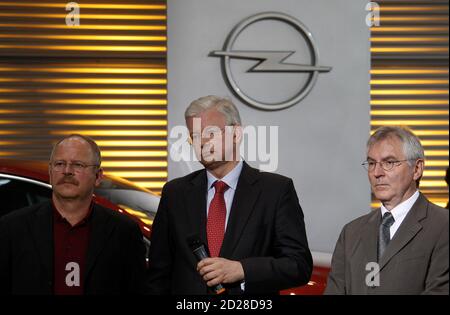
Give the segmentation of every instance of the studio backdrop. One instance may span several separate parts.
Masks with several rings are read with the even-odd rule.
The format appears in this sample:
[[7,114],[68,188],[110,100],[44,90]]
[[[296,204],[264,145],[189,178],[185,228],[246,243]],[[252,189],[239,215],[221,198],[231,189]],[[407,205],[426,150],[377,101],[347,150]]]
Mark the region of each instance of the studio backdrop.
[[183,176],[202,166],[189,155],[181,152],[179,126],[184,126],[184,111],[190,102],[202,96],[213,94],[230,98],[238,106],[246,133],[242,150],[244,159],[251,165],[260,169],[279,173],[293,179],[303,209],[311,250],[331,253],[343,224],[370,211],[370,191],[366,171],[360,166],[365,157],[365,145],[370,129],[369,78],[370,58],[367,1],[353,0],[226,0],[168,0],[168,63],[169,179]]

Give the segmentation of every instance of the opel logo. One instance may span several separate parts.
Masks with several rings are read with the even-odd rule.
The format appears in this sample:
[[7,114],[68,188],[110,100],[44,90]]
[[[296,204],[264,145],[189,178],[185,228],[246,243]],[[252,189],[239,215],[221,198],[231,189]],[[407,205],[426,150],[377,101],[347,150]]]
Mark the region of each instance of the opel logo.
[[[287,108],[299,103],[302,99],[306,97],[313,87],[317,79],[320,72],[328,72],[333,68],[326,66],[319,66],[319,55],[311,33],[300,21],[293,17],[283,13],[273,12],[265,12],[248,17],[237,25],[228,36],[226,40],[222,51],[211,51],[210,56],[221,58],[222,71],[227,83],[234,93],[245,103],[256,108],[266,110],[279,110]],[[283,51],[233,50],[233,46],[239,35],[249,26],[255,23],[264,20],[274,20],[283,22],[293,27],[300,33],[300,37],[305,39],[311,55],[311,64],[302,64],[286,63],[283,61],[296,52],[294,51]],[[281,102],[271,103],[263,102],[259,101],[245,93],[238,85],[232,74],[230,63],[232,58],[255,60],[259,62],[247,71],[255,73],[260,72],[264,72],[273,73],[277,72],[288,73],[308,73],[308,78],[295,95],[289,99]]]

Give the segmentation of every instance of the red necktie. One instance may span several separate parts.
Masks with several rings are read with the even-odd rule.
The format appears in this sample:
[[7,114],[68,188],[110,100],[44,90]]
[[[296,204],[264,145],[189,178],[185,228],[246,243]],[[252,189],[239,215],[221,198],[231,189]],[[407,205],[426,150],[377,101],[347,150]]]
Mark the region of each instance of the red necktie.
[[211,257],[215,257],[219,256],[219,255],[223,240],[225,231],[226,207],[224,196],[224,192],[229,188],[226,183],[217,180],[214,184],[215,190],[215,194],[210,204],[208,213],[207,224],[207,233],[208,245]]

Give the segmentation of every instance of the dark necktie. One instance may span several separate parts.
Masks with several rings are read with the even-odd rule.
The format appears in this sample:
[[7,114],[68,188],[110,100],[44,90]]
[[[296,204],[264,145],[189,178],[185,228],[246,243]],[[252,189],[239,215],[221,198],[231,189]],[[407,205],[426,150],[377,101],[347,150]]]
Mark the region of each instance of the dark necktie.
[[379,229],[378,251],[378,259],[380,260],[384,252],[390,241],[390,228],[394,222],[395,221],[391,213],[388,211],[383,215]]
[[223,240],[225,231],[226,207],[224,196],[225,191],[229,188],[226,183],[217,180],[214,184],[215,190],[215,194],[210,204],[208,212],[207,225],[207,232],[208,246],[210,253],[210,257],[215,257],[219,256],[219,255]]

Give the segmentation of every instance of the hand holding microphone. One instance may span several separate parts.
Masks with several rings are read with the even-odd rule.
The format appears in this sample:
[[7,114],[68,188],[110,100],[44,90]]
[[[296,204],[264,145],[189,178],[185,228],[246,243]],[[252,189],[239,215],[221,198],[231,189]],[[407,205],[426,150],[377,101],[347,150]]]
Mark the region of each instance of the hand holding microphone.
[[[190,248],[197,259],[198,263],[199,262],[204,259],[209,257],[205,246],[198,236],[199,235],[195,235],[187,238],[187,241]],[[212,286],[213,291],[217,294],[222,294],[226,291],[224,287],[220,284],[218,284],[213,287]]]

